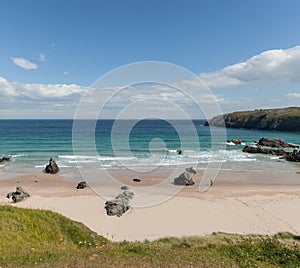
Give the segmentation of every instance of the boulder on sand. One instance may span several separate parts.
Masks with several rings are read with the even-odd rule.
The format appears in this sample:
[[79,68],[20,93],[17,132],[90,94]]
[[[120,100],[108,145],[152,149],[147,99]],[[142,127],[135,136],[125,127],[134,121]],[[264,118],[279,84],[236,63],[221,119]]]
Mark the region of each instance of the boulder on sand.
[[56,174],[59,170],[59,169],[55,161],[54,157],[51,157],[49,161],[49,163],[46,167],[44,171],[46,173],[52,174]]
[[16,186],[16,190],[15,192],[11,192],[7,194],[6,198],[12,198],[13,202],[15,203],[21,201],[26,198],[29,197],[30,197],[30,195],[25,189],[20,186],[18,186],[17,188]]
[[110,200],[105,202],[105,207],[107,215],[111,216],[115,216],[115,215],[119,217],[129,209],[130,207],[129,201],[133,198],[134,194],[133,192],[126,190],[125,191],[114,198],[116,199]]
[[87,187],[85,186],[87,186],[85,181],[82,181],[78,183],[76,187],[78,189],[83,189]]
[[179,185],[190,186],[195,184],[195,183],[192,178],[195,173],[196,175],[196,171],[191,167],[190,168],[186,168],[184,172],[179,175],[179,176],[174,179],[174,183],[175,185]]

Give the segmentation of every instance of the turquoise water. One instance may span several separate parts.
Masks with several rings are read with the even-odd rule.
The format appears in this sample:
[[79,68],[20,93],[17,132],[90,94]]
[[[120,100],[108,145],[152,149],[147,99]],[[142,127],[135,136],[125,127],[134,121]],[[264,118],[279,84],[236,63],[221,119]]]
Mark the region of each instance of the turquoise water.
[[[241,149],[246,145],[250,145],[262,137],[278,137],[290,143],[300,144],[300,132],[282,132],[238,129],[227,129],[226,134],[223,129],[203,127],[204,120],[185,121],[181,120],[170,121],[156,120],[144,120],[136,122],[129,120],[116,121],[110,120],[97,121],[96,129],[91,129],[93,136],[84,138],[79,142],[82,151],[74,153],[73,148],[72,134],[73,120],[0,120],[0,156],[12,155],[12,161],[0,167],[2,171],[10,172],[18,170],[41,171],[47,163],[51,156],[55,157],[62,173],[71,171],[79,165],[88,168],[131,168],[137,166],[144,167],[173,167],[178,165],[195,166],[199,168],[205,168],[208,163],[222,163],[222,169],[235,170],[255,170],[278,169],[285,171],[299,170],[300,165],[296,163],[289,163],[272,156],[244,154]],[[240,138],[244,145],[234,146],[227,144],[226,139]],[[97,155],[89,152],[89,143],[92,139],[95,143]],[[182,154],[178,155],[177,150],[182,150]]]

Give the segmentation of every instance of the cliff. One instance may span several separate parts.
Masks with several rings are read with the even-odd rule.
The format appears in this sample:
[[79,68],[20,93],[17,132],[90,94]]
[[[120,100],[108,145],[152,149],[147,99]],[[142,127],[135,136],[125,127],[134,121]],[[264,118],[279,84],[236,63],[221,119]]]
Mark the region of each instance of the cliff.
[[209,120],[204,124],[207,126],[212,126],[236,128],[255,129],[269,130],[288,131],[300,131],[300,107],[288,107],[290,108],[268,109],[262,109],[251,111],[247,111],[235,112],[216,116]]

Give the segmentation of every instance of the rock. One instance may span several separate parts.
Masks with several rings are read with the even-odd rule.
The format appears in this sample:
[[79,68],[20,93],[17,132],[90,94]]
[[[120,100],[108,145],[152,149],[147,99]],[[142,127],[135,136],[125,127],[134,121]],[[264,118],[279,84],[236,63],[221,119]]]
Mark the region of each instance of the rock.
[[141,182],[142,180],[138,178],[134,178],[133,181],[136,182]]
[[85,181],[81,181],[81,183],[80,181],[76,187],[78,189],[83,189],[87,187],[85,186],[87,186]]
[[179,155],[180,155],[184,152],[183,151],[179,149],[175,151],[177,152],[176,153]]
[[10,161],[11,160],[11,156],[5,156],[1,158],[0,159],[0,164],[3,164]]
[[281,149],[277,150],[267,149],[269,148],[263,148],[260,146],[245,146],[242,151],[248,153],[253,153],[268,154],[280,156],[286,156],[287,152]]
[[235,138],[231,140],[227,140],[228,143],[234,143],[236,145],[240,145],[241,144],[241,140],[237,138]]
[[278,138],[261,138],[257,144],[261,146],[269,147],[274,148],[299,148],[299,146],[294,145],[287,143],[282,140]]
[[285,158],[287,161],[296,162],[300,162],[300,151],[297,151],[296,149],[291,153],[289,153],[288,156],[287,154]]
[[259,109],[252,111],[241,111],[220,115],[216,116],[204,123],[205,126],[227,127],[232,128],[258,129],[267,130],[290,131],[300,131],[300,107],[287,107],[289,108],[269,109]]
[[179,176],[174,179],[174,183],[175,185],[179,185],[190,186],[195,184],[195,183],[192,178],[195,173],[196,175],[196,171],[191,167],[190,168],[186,168],[184,172],[179,175]]
[[44,171],[46,173],[52,174],[56,174],[59,170],[59,169],[55,161],[54,157],[51,157],[49,161],[49,163],[46,167]]
[[20,186],[18,186],[17,188],[16,186],[16,190],[15,192],[11,192],[7,194],[6,198],[12,198],[13,202],[15,203],[21,201],[26,198],[29,197],[30,197],[30,195],[25,189]]
[[112,216],[116,216],[120,217],[121,216],[130,208],[129,201],[133,198],[134,194],[133,192],[125,190],[124,192],[115,197],[115,199],[108,201],[105,202],[105,207],[107,215]]
[[125,185],[126,186],[122,186],[121,189],[122,190],[129,190],[129,187]]

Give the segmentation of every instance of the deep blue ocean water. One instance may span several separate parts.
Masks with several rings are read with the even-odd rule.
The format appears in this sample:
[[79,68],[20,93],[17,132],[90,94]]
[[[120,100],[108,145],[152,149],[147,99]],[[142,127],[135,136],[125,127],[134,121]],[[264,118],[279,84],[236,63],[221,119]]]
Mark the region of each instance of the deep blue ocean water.
[[[203,127],[204,120],[185,121],[181,120],[166,121],[160,120],[143,120],[136,122],[129,120],[116,121],[112,120],[105,120],[97,121],[96,128],[91,130],[93,132],[97,155],[91,154],[85,144],[90,141],[88,137],[79,142],[83,150],[80,154],[73,152],[72,130],[73,120],[0,120],[0,156],[12,155],[12,161],[0,167],[2,171],[28,170],[37,172],[43,169],[51,156],[55,157],[62,173],[71,171],[78,165],[96,168],[124,168],[138,166],[173,167],[178,165],[195,166],[199,168],[205,168],[208,162],[222,163],[222,168],[230,170],[254,170],[277,169],[288,171],[299,170],[300,165],[284,161],[272,156],[256,155],[243,153],[242,149],[245,145],[249,145],[263,137],[278,137],[290,143],[300,144],[300,132],[284,132],[238,129],[227,129],[225,134],[224,129]],[[225,142],[233,138],[240,138],[244,145],[234,146]],[[182,154],[178,154],[178,150],[182,150]]]

